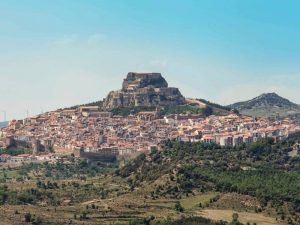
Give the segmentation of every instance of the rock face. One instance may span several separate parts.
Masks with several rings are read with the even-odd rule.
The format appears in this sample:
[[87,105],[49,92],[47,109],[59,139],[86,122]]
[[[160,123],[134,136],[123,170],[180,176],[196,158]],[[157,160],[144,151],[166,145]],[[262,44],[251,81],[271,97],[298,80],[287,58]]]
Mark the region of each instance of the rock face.
[[168,83],[166,81],[161,75],[160,73],[137,73],[129,72],[123,82],[122,89],[124,91],[128,91],[133,90],[133,91],[137,89],[149,87],[147,88],[166,88],[168,87]]
[[158,106],[177,105],[181,105],[185,103],[185,98],[181,94],[178,88],[168,87],[168,83],[166,81],[161,75],[160,73],[137,73],[129,72],[123,82],[122,89],[117,91],[111,91],[107,97],[103,102],[103,108],[109,109],[119,107],[145,106]]

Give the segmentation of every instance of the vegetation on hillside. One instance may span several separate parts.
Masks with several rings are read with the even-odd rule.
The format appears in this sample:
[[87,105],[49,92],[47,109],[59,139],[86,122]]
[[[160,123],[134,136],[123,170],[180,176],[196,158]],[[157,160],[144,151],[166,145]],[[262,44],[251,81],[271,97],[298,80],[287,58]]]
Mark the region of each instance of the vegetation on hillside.
[[153,151],[148,155],[143,154],[115,173],[127,179],[129,184],[133,189],[147,183],[152,183],[162,177],[167,176],[168,178],[164,186],[158,185],[153,191],[149,197],[153,199],[159,198],[163,196],[166,197],[179,199],[183,196],[188,195],[192,195],[198,192],[217,191],[223,193],[230,192],[234,192],[255,197],[262,203],[262,207],[266,207],[271,204],[277,211],[279,215],[283,214],[283,209],[287,203],[291,214],[294,215],[294,221],[300,221],[299,212],[300,214],[300,157],[291,157],[287,154],[290,152],[294,141],[285,141],[278,143],[274,143],[272,139],[264,139],[247,147],[243,146],[239,148],[223,148],[213,144],[209,145],[200,143],[168,142],[164,151]]
[[237,221],[239,220],[232,221],[232,223],[227,223],[223,221],[218,221],[218,222],[208,219],[201,217],[194,217],[184,218],[173,221],[170,219],[169,219],[162,221],[157,221],[151,222],[151,219],[155,219],[150,217],[149,218],[141,220],[136,219],[129,222],[129,225],[173,225],[227,225],[237,225],[241,224]]
[[219,104],[211,102],[207,100],[203,99],[196,99],[202,102],[211,107],[218,108],[226,111],[230,111],[231,109],[231,108],[227,106],[223,106]]
[[[0,172],[0,205],[5,204],[37,204],[41,202],[47,202],[48,205],[60,205],[62,201],[61,195],[68,199],[79,198],[75,193],[69,192],[65,193],[66,190],[70,190],[82,188],[80,182],[74,182],[74,178],[84,182],[87,178],[99,176],[107,173],[115,168],[115,164],[104,165],[106,166],[93,163],[87,163],[87,161],[83,160],[78,161],[71,157],[69,162],[62,163],[60,162],[53,164],[46,163],[42,164],[25,164],[19,168],[3,168]],[[21,182],[36,180],[35,185],[29,188],[12,190],[7,187],[6,183],[14,180]],[[108,194],[100,187],[95,189],[90,188],[90,195],[105,196]],[[80,198],[85,198],[90,196],[81,196]],[[12,170],[15,173],[11,174]]]
[[149,111],[155,111],[156,109],[156,107],[152,106],[146,107],[148,106],[140,106],[136,107],[119,107],[109,110],[111,111],[113,115],[120,116],[129,116],[127,115],[138,113],[144,111],[148,112]]
[[12,156],[16,156],[22,154],[31,154],[32,152],[32,150],[26,149],[10,148],[8,148],[4,149],[0,148],[0,155],[3,154],[7,154]]
[[300,106],[280,96],[275,93],[266,93],[247,101],[239,102],[233,104],[228,106],[228,107],[239,110],[242,114],[253,116],[272,117],[274,117],[279,115],[281,117],[292,116],[300,113]]
[[[179,105],[175,106],[166,106],[162,107],[161,114],[161,115],[180,114],[192,113],[195,114],[201,114],[204,116],[209,116],[213,114],[213,110],[211,107],[207,107],[203,109],[196,106],[190,105]],[[114,114],[112,115],[123,116],[127,116],[131,114],[134,114],[145,111],[155,111],[157,107],[151,106],[148,107],[144,106],[140,106],[136,107],[120,107],[109,110]]]
[[[127,221],[121,224],[208,224],[227,224],[223,222],[216,222],[192,216],[201,210],[235,206],[242,210],[249,210],[253,213],[268,212],[274,212],[274,217],[292,224],[299,224],[300,206],[300,157],[295,155],[290,156],[294,140],[288,140],[276,143],[271,139],[263,139],[251,145],[234,148],[223,148],[215,144],[211,144],[168,141],[164,143],[164,151],[153,150],[148,154],[141,154],[137,157],[118,169],[116,164],[100,164],[83,161],[71,156],[63,161],[53,164],[48,163],[23,165],[18,168],[1,168],[0,173],[0,204],[5,208],[11,205],[17,206],[26,205],[32,207],[46,206],[43,213],[51,209],[53,214],[50,218],[56,218],[56,209],[60,211],[60,217],[68,210],[67,218],[72,218],[73,224],[77,224],[83,221],[94,221],[94,225],[101,221]],[[246,202],[251,202],[252,206],[241,208],[243,196],[248,196]],[[33,222],[41,215],[31,211]],[[228,195],[232,195],[237,204],[225,198]],[[16,217],[24,217],[26,212],[16,213]],[[162,216],[163,213],[170,213],[170,219]],[[233,219],[232,224],[241,224]],[[68,208],[64,205],[69,204],[74,207]],[[243,217],[243,222],[249,221]]]

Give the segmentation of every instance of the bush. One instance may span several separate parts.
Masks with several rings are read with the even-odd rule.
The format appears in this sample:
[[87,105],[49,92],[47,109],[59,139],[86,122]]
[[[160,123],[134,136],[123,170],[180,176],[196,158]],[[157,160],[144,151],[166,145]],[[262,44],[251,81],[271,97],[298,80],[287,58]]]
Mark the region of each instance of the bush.
[[27,213],[24,215],[25,221],[26,222],[28,223],[31,222],[32,217],[31,213]]
[[180,202],[178,202],[180,201],[176,202],[175,206],[175,210],[179,212],[183,212],[184,210],[184,209]]

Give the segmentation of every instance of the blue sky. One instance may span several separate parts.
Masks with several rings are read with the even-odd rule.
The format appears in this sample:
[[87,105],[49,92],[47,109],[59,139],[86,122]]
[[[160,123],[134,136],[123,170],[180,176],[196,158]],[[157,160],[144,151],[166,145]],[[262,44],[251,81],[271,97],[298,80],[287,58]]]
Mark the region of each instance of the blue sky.
[[[31,115],[61,107],[90,102],[104,98],[109,91],[120,88],[123,79],[129,71],[146,72],[161,72],[171,86],[179,87],[182,93],[187,97],[203,98],[222,104],[227,104],[251,98],[265,92],[275,92],[300,104],[300,92],[298,88],[300,81],[300,26],[299,1],[262,0],[187,0],[183,1],[169,0],[45,0],[1,0],[0,7],[0,110],[6,110],[8,119],[25,117],[27,108]],[[0,120],[4,117],[0,111]]]

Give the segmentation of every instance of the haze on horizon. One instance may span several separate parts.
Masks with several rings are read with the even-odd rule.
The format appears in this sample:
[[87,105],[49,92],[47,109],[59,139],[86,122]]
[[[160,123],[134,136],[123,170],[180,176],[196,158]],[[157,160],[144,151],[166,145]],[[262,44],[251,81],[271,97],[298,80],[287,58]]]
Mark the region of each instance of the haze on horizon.
[[126,1],[118,0],[111,1],[83,0],[68,1],[58,0],[2,0],[0,5],[0,121],[3,121],[3,111],[7,111],[7,119],[24,118],[28,109],[30,115],[59,108],[103,99],[109,91],[119,89],[123,79],[129,71],[140,72],[161,72],[171,86],[178,87],[184,96],[189,97],[202,98],[225,105],[239,101],[247,100],[267,92],[274,92],[300,105],[300,92],[298,87],[300,82],[300,28],[299,1],[294,0],[280,1],[267,0],[263,1],[257,0],[191,0],[181,1],[167,0],[163,1],[157,0],[148,1],[130,0]]

